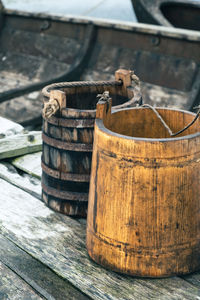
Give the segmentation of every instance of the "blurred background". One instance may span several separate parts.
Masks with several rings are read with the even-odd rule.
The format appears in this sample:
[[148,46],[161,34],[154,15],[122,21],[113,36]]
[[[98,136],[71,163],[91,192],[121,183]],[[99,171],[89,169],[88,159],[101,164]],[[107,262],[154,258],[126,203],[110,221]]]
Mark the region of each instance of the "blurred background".
[[61,0],[57,1],[53,0],[2,0],[4,6],[9,9],[17,9],[32,12],[40,12],[61,15],[78,15],[84,17],[94,17],[99,18],[112,19],[124,21],[128,21],[137,22],[137,20],[132,5],[131,0],[86,0],[72,0],[74,1],[66,0]]

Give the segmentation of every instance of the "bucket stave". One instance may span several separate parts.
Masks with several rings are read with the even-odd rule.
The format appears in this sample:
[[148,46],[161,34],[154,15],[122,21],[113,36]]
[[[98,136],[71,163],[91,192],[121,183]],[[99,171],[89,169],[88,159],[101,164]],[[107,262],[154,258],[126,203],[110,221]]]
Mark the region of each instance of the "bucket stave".
[[[43,199],[51,208],[68,215],[85,216],[87,210],[88,190],[88,186],[90,175],[92,151],[92,146],[88,142],[91,135],[89,127],[88,136],[85,133],[86,139],[80,143],[76,143],[76,138],[73,136],[79,136],[79,131],[88,129],[87,127],[78,128],[66,127],[65,119],[61,118],[57,118],[60,122],[60,124],[52,130],[52,124],[45,119],[43,129],[43,146],[42,169],[42,179]],[[72,134],[68,134],[66,139],[66,131],[72,132]],[[71,119],[68,119],[70,124]]]
[[[97,116],[95,128],[88,211],[87,228],[87,249],[91,258],[98,263],[113,270],[135,276],[150,277],[163,277],[193,272],[200,268],[199,254],[200,248],[200,193],[199,189],[200,175],[200,155],[199,148],[200,142],[199,119],[188,129],[177,137],[171,138],[168,132],[152,110],[148,108],[131,108],[120,110],[111,114],[111,104],[97,104]],[[163,108],[156,109],[165,121],[174,132],[178,131],[194,119],[195,114],[189,112]]]
[[93,138],[94,123],[96,114],[96,95],[103,93],[106,88],[113,96],[114,100],[115,109],[132,106],[141,101],[138,86],[134,86],[131,77],[133,72],[124,70],[118,70],[115,75],[116,79],[114,82],[81,82],[56,84],[46,88],[43,91],[44,96],[55,105],[56,105],[55,99],[59,104],[59,108],[57,112],[48,118],[43,117],[43,144],[42,167],[42,199],[47,205],[55,210],[68,215],[85,217],[87,213],[87,205],[91,165]]

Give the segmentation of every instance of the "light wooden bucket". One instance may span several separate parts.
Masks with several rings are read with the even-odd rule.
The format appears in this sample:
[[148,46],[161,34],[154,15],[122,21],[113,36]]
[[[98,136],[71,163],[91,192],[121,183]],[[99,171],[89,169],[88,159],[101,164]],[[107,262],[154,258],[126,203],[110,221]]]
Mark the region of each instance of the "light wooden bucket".
[[[110,104],[103,103],[97,105],[97,117],[95,125],[91,178],[90,185],[87,230],[87,250],[92,259],[98,263],[112,270],[132,275],[148,277],[161,277],[192,272],[200,268],[200,262],[199,258],[200,248],[200,144],[199,119],[188,129],[177,137],[171,138],[168,132],[154,112],[148,108],[130,108],[111,113]],[[156,109],[168,125],[175,132],[181,129],[188,123],[192,121],[195,115],[189,112],[164,108]]]

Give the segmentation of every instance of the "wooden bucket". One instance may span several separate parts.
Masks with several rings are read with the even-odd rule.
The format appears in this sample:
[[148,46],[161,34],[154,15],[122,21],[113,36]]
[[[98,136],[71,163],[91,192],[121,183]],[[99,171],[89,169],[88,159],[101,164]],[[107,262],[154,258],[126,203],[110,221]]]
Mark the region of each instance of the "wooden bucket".
[[133,72],[124,70],[117,70],[115,77],[115,81],[99,82],[76,82],[56,84],[46,87],[43,91],[45,98],[48,98],[49,102],[45,103],[47,113],[49,108],[54,112],[58,109],[57,113],[48,118],[44,116],[43,129],[43,144],[42,167],[42,199],[48,206],[55,210],[68,215],[85,217],[87,212],[88,197],[92,152],[94,122],[96,111],[97,94],[104,92],[105,88],[113,95],[115,108],[133,106],[136,100],[140,101],[140,97],[138,88],[132,84],[132,80]]
[[[200,153],[199,149],[200,145],[199,119],[189,128],[177,137],[171,138],[168,132],[152,109],[140,107],[120,110],[111,114],[110,109],[107,104],[97,104],[97,116],[95,127],[92,164],[87,223],[87,250],[92,259],[98,263],[115,271],[126,273],[131,275],[147,277],[162,277],[192,272],[200,268],[199,254],[200,250]],[[158,112],[171,129],[175,132],[181,129],[194,118],[194,114],[186,111],[163,108],[158,108]]]

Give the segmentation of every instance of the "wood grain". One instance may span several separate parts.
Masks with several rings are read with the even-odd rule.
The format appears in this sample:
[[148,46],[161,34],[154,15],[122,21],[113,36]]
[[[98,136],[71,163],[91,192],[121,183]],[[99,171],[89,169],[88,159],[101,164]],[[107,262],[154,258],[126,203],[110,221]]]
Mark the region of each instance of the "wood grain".
[[[150,109],[138,108],[127,109],[111,113],[107,103],[104,103],[105,109],[100,107],[102,119],[96,119],[93,153],[92,171],[90,185],[87,234],[87,248],[90,256],[97,262],[110,269],[132,275],[148,277],[163,277],[190,273],[200,269],[199,253],[200,249],[200,192],[199,188],[200,174],[200,156],[199,147],[200,141],[199,120],[177,138],[171,138],[168,132],[154,112]],[[159,108],[158,111],[174,133],[183,128],[194,119],[195,114],[176,110]]]
[[[46,299],[51,300],[55,300],[71,299],[75,300],[78,299],[83,300],[90,299],[86,296],[85,296],[68,282],[58,276],[50,269],[18,247],[12,242],[0,235],[0,262],[2,263],[20,277],[30,286],[42,296]],[[8,296],[10,292],[6,295]]]
[[41,166],[41,157],[42,153],[41,151],[33,153],[24,155],[11,160],[11,163],[17,168],[39,179],[41,178],[42,171]]
[[[15,135],[16,134],[22,134],[24,130],[23,126],[5,118],[1,117],[0,118],[0,142],[1,140],[1,139],[6,137]],[[0,5],[1,6],[1,3]],[[0,9],[1,11],[1,8]]]
[[175,278],[160,280],[149,280],[137,279],[121,275],[108,271],[97,265],[89,259],[85,246],[85,227],[76,221],[66,216],[53,212],[40,201],[23,191],[1,179],[0,180],[1,197],[5,200],[0,202],[0,213],[1,225],[0,229],[1,233],[25,251],[52,269],[60,276],[68,280],[75,286],[93,299],[130,300],[139,299],[143,300],[150,299],[194,299],[200,296],[200,292],[198,288],[180,278]]
[[194,285],[199,288],[200,288],[200,273],[198,272],[194,272],[194,273],[187,275],[183,276],[182,278],[188,282]]
[[41,199],[41,181],[37,178],[25,173],[19,174],[14,166],[9,163],[5,162],[1,162],[3,163],[0,163],[0,178],[1,178],[14,185],[29,193],[30,194],[39,199]]
[[[139,84],[137,90],[132,79],[132,71],[120,69],[115,73],[116,84],[110,83],[98,82],[84,85],[84,83],[62,83],[60,89],[52,90],[60,87],[55,84],[45,88],[43,91],[45,97],[43,119],[43,129],[42,140],[43,138],[42,173],[42,199],[48,206],[55,210],[67,215],[81,217],[86,217],[87,213],[87,202],[89,187],[89,182],[91,167],[93,135],[95,116],[95,109],[98,95],[106,90],[113,95],[113,104],[115,109],[126,107],[133,106],[141,100]],[[47,89],[50,89],[49,98],[49,102],[46,102],[47,94]]]
[[41,132],[39,132],[33,131],[26,134],[19,134],[9,137],[0,140],[0,159],[11,158],[9,157],[14,157],[30,153],[42,150],[42,145]]
[[0,297],[2,300],[13,299],[19,300],[24,299],[37,300],[41,299],[45,299],[34,291],[32,288],[17,275],[11,270],[7,267],[1,262],[0,263],[0,271],[1,275],[0,280]]

